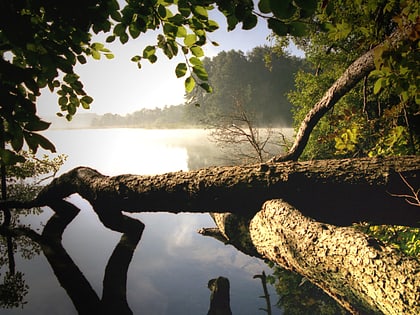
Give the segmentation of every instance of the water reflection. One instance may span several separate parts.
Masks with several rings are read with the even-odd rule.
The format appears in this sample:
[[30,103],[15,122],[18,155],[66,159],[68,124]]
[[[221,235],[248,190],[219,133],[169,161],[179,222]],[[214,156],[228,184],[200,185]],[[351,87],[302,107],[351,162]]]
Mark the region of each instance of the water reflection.
[[58,281],[70,298],[79,314],[133,314],[127,303],[126,291],[127,283],[127,272],[135,249],[141,238],[144,226],[140,221],[124,216],[115,219],[115,224],[108,224],[112,228],[123,233],[107,264],[103,281],[103,289],[102,298],[100,299],[88,281],[62,245],[63,232],[71,221],[76,217],[80,210],[72,204],[62,200],[52,201],[50,206],[56,213],[48,220],[41,235],[29,228],[21,227],[9,231],[3,230],[4,234],[19,236],[26,236],[39,245],[53,270]]
[[[105,208],[94,208],[101,222],[113,231],[123,233],[106,264],[102,285],[102,297],[99,296],[89,281],[69,254],[63,245],[63,233],[80,212],[79,208],[65,200],[51,200],[49,206],[54,210],[54,214],[50,217],[43,229],[41,234],[31,228],[22,226],[8,229],[1,229],[2,235],[16,238],[27,237],[40,246],[58,281],[67,294],[79,314],[134,314],[127,301],[127,288],[128,270],[135,251],[142,237],[145,225],[140,221],[118,212],[112,212]],[[209,282],[212,286],[208,285],[211,292],[209,314],[231,315],[230,306],[229,286],[227,278],[220,277]],[[136,314],[155,314],[150,310],[143,310],[136,308]],[[167,310],[166,314],[184,314],[182,312]],[[16,301],[23,301],[24,291]],[[175,285],[173,294],[179,294]],[[16,278],[14,284],[18,284]],[[216,287],[214,283],[220,284]]]

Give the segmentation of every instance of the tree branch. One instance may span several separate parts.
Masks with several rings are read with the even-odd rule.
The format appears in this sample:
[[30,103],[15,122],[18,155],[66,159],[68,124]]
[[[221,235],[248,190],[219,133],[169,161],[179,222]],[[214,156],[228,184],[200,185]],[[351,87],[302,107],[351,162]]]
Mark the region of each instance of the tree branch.
[[286,154],[277,156],[271,159],[270,162],[276,162],[292,160],[296,161],[302,153],[308,141],[312,131],[318,122],[343,96],[372,71],[375,69],[374,56],[376,51],[383,49],[390,51],[396,50],[400,46],[401,42],[408,39],[412,31],[412,25],[409,25],[404,28],[399,28],[387,38],[384,42],[368,51],[353,62],[346,70],[325,93],[321,99],[314,106],[308,113],[302,121],[296,136],[294,144]]

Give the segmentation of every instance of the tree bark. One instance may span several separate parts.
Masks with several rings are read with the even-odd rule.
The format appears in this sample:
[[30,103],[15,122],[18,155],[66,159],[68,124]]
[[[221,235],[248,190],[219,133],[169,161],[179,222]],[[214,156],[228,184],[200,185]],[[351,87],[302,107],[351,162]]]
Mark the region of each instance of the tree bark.
[[298,209],[305,215],[322,222],[338,225],[350,225],[355,222],[366,221],[379,224],[397,224],[411,226],[419,226],[420,214],[419,208],[409,204],[404,200],[390,195],[395,194],[407,195],[412,193],[401,178],[399,173],[414,187],[420,187],[420,156],[405,156],[406,157],[371,158],[298,162],[287,162],[271,164],[260,164],[236,167],[217,167],[187,172],[176,172],[153,176],[123,175],[112,177],[105,176],[90,168],[80,167],[60,176],[43,189],[31,206],[47,205],[50,199],[62,199],[76,192],[90,202],[104,221],[108,212],[115,214],[121,211],[133,212],[164,211],[176,213],[181,212],[230,212],[249,218],[259,211],[266,200],[281,198]]
[[282,200],[272,200],[265,203],[262,210],[255,215],[250,224],[250,232],[251,238],[258,251],[266,258],[288,269],[299,273],[320,287],[353,314],[411,314],[415,315],[420,313],[420,265],[417,259],[405,256],[388,246],[350,227],[338,227],[317,222],[304,216],[297,210]]
[[345,71],[325,93],[321,99],[315,104],[302,121],[293,145],[287,153],[272,158],[269,162],[278,162],[291,160],[296,161],[302,153],[309,139],[311,132],[318,122],[343,96],[372,71],[376,68],[374,60],[375,52],[379,50],[384,49],[391,52],[395,50],[400,46],[402,42],[407,41],[411,35],[415,26],[410,23],[403,28],[399,28],[393,33],[382,43],[366,52],[352,63]]

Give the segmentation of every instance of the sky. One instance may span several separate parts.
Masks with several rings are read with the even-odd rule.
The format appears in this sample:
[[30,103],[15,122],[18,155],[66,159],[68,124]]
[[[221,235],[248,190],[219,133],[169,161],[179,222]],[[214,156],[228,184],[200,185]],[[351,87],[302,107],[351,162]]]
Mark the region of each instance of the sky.
[[[75,71],[84,85],[86,93],[95,99],[90,110],[79,109],[78,113],[92,113],[101,114],[110,113],[123,115],[134,112],[143,108],[152,108],[183,104],[185,92],[184,87],[184,78],[177,79],[175,75],[175,66],[184,60],[182,55],[170,60],[164,55],[158,55],[158,61],[154,64],[150,64],[146,59],[142,63],[142,68],[138,69],[137,65],[129,59],[136,55],[141,55],[146,45],[155,45],[157,33],[149,32],[140,36],[135,40],[131,40],[123,46],[117,39],[114,43],[106,44],[106,48],[111,50],[116,58],[109,60],[103,57],[99,60],[89,58],[87,64],[75,66]],[[221,51],[238,50],[245,52],[251,51],[254,47],[269,44],[267,37],[270,33],[266,21],[260,19],[255,29],[244,31],[239,24],[234,31],[228,32],[223,17],[220,13],[215,19],[219,24],[220,28],[208,36],[211,41],[217,42],[219,46],[208,44],[204,47],[205,55],[210,58],[216,55]],[[38,101],[38,114],[42,117],[54,116],[59,110],[56,94],[51,93],[48,89],[44,89]],[[94,37],[94,41],[105,43],[106,36],[102,35]]]

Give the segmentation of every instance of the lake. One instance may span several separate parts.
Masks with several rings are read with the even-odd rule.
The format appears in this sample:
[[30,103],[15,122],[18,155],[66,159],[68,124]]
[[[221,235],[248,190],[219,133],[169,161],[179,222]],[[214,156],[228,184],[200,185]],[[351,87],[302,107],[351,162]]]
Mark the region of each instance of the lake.
[[[140,243],[136,247],[127,273],[126,298],[129,308],[135,314],[159,315],[170,314],[207,314],[210,294],[207,284],[210,279],[223,276],[230,280],[230,303],[233,314],[244,315],[267,314],[259,308],[266,307],[264,299],[260,298],[263,293],[261,281],[252,277],[264,271],[269,275],[272,271],[262,260],[250,257],[216,240],[196,233],[200,228],[216,226],[208,214],[139,213],[130,215],[146,224]],[[59,174],[78,166],[89,166],[106,175],[130,174],[156,174],[173,171],[194,169],[227,163],[223,154],[208,138],[208,131],[198,130],[94,129],[84,130],[50,130],[45,135],[57,146],[57,151],[68,155],[68,159]],[[89,283],[100,300],[102,295],[104,274],[109,259],[122,234],[104,227],[89,204],[75,194],[67,199],[81,210],[63,232],[62,243],[65,251],[80,271],[77,275]],[[28,255],[15,253],[16,270],[23,273],[28,292],[24,299],[27,303],[23,308],[1,309],[1,314],[78,314],[66,289],[62,287],[51,265],[42,252],[28,260],[23,257]],[[54,212],[45,206],[43,213],[22,218],[22,222],[31,224],[32,229],[41,231]],[[269,286],[273,305],[277,299],[273,288]],[[275,307],[272,314],[281,314],[281,310]],[[2,277],[7,268],[4,264],[0,272]]]

